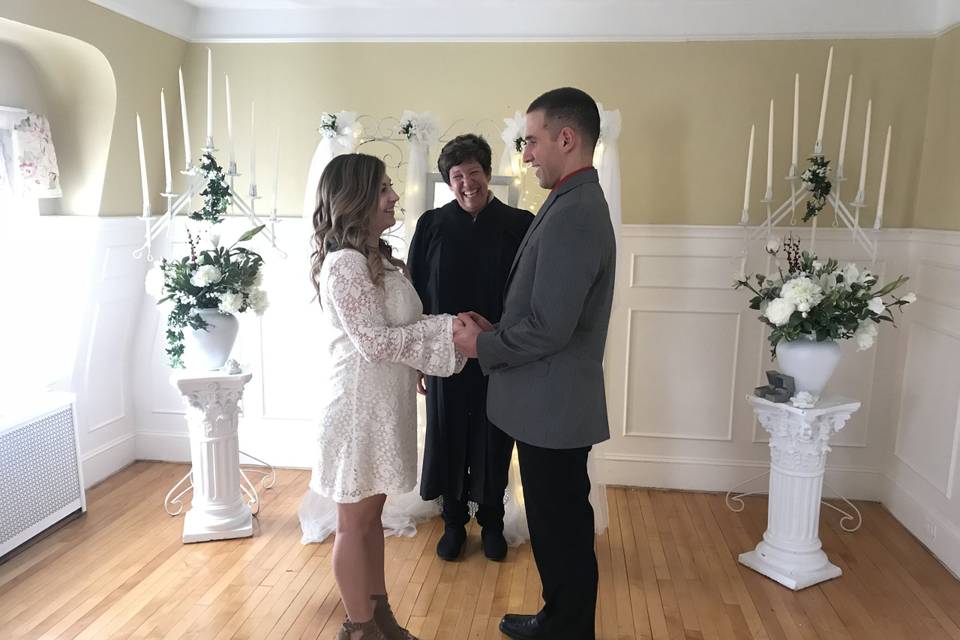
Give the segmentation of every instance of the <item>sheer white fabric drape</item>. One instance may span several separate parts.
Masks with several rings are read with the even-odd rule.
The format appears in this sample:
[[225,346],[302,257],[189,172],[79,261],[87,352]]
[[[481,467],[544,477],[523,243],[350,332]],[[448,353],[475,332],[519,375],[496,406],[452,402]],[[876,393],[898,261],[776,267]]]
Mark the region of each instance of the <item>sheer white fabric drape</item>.
[[416,113],[412,111],[404,111],[401,117],[401,134],[405,128],[409,144],[409,154],[404,185],[404,239],[408,246],[415,230],[418,217],[425,211],[428,204],[432,207],[432,194],[426,194],[426,185],[430,147],[438,141],[439,133],[431,112]]
[[336,113],[336,131],[325,129],[319,129],[322,136],[312,157],[306,181],[302,213],[305,219],[312,222],[312,217],[317,205],[317,189],[320,178],[326,165],[335,157],[342,154],[354,152],[362,131],[354,112],[341,111]]
[[619,148],[619,138],[621,130],[621,115],[619,110],[607,111],[603,110],[602,104],[598,104],[601,118],[601,129],[600,138],[594,155],[594,164],[598,171],[600,183],[607,201],[615,234],[619,237],[622,218],[621,183]]

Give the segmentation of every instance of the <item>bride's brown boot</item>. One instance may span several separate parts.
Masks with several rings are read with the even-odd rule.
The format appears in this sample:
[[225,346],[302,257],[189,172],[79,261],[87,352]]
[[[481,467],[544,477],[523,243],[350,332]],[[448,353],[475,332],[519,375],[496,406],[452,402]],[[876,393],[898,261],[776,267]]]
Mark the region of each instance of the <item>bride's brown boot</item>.
[[374,595],[370,597],[375,603],[374,615],[373,618],[377,625],[380,631],[387,640],[418,640],[410,632],[400,626],[393,613],[390,606],[386,595]]
[[343,623],[337,635],[337,640],[352,640],[352,634],[357,631],[361,631],[360,640],[385,640],[384,636],[380,631],[375,620],[372,619],[366,622],[362,623],[353,622],[347,619]]

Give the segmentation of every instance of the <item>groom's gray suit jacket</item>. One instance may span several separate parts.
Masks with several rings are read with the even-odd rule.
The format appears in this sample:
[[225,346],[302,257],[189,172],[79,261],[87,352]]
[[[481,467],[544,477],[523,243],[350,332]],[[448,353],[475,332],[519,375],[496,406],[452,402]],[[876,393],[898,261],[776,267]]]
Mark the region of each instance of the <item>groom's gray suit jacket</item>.
[[594,168],[573,174],[550,194],[524,237],[507,280],[503,315],[495,331],[480,333],[477,344],[480,367],[489,377],[487,410],[490,421],[518,441],[544,448],[562,449],[586,447],[609,438],[602,362],[614,287],[616,243],[608,208]]

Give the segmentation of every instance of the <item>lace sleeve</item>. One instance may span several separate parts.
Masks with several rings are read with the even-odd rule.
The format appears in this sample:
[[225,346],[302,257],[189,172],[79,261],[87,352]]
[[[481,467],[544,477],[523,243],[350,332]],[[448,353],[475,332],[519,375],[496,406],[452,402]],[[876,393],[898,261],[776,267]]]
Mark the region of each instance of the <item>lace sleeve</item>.
[[360,253],[344,251],[327,258],[333,260],[327,281],[327,297],[340,319],[343,328],[362,357],[369,362],[391,361],[406,364],[428,375],[444,377],[451,375],[457,370],[458,360],[452,337],[452,315],[423,316],[420,321],[401,327],[389,327],[386,323],[384,309],[384,291],[372,284],[365,258]]

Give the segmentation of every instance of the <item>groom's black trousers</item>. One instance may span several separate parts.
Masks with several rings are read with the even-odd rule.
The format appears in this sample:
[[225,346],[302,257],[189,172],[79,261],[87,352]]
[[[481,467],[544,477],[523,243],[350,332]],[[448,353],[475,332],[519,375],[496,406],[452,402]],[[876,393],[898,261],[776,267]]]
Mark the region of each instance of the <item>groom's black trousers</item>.
[[587,471],[587,457],[590,447],[574,449],[546,449],[518,441],[517,444],[526,513],[534,556],[541,579],[545,604],[538,617],[546,632],[546,637],[552,640],[593,640],[595,636],[595,616],[598,580],[598,569],[594,546],[594,513],[589,501],[590,483]]

